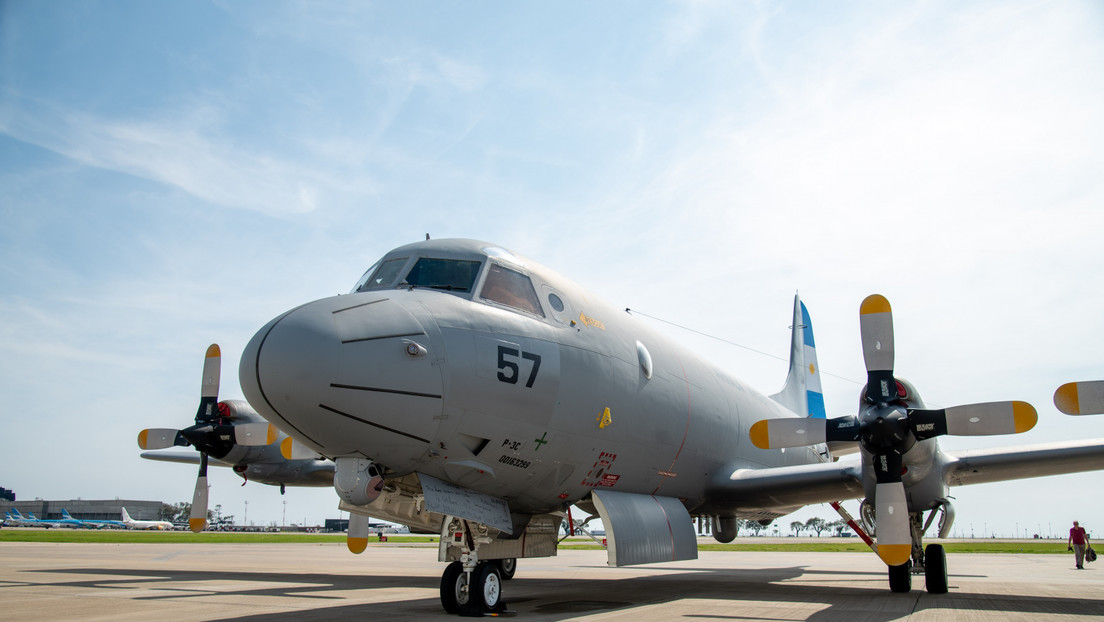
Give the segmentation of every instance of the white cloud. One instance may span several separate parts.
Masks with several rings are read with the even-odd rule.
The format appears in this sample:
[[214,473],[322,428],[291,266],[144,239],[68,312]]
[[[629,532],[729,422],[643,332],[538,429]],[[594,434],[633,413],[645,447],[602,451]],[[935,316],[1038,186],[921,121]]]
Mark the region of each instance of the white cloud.
[[181,110],[163,111],[159,116],[140,119],[98,116],[25,99],[18,108],[9,104],[7,118],[0,121],[0,130],[15,139],[47,149],[86,165],[128,174],[173,186],[201,199],[217,205],[281,214],[310,212],[316,208],[318,194],[340,186],[329,174],[316,169],[309,163],[288,159],[281,155],[258,152],[238,144],[226,134],[225,122],[219,110],[205,106]]

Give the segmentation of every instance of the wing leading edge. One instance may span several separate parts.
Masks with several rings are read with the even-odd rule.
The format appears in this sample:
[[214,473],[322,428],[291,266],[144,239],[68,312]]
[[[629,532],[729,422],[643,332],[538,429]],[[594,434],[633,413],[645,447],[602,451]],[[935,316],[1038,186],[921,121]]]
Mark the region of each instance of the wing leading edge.
[[952,486],[994,482],[1099,470],[1104,467],[1104,438],[1081,441],[1068,441],[1026,446],[1007,447],[977,450],[947,451],[943,466],[944,479]]
[[[734,470],[710,492],[708,505],[715,508],[733,510],[741,515],[770,514],[783,515],[806,505],[864,497],[860,466],[859,460],[843,460],[835,462],[796,466],[758,469],[740,468]],[[950,487],[1092,471],[1104,468],[1104,438],[1084,441],[1069,441],[1032,445],[973,450],[940,451],[935,454],[944,480]]]
[[761,469],[747,468],[736,469],[709,494],[710,505],[737,511],[741,515],[788,513],[806,505],[862,497],[861,466],[857,459],[835,462]]

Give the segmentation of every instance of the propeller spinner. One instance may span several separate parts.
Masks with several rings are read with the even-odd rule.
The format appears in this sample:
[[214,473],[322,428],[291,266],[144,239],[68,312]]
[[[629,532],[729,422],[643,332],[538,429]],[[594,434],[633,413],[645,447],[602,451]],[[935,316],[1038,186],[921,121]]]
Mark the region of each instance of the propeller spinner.
[[1037,421],[1037,413],[1031,405],[1020,401],[993,402],[931,410],[910,408],[906,402],[906,391],[894,376],[894,337],[891,305],[885,297],[876,294],[865,298],[860,307],[860,327],[867,382],[862,406],[856,415],[831,419],[793,418],[763,420],[754,424],[749,431],[753,444],[762,449],[805,446],[834,441],[857,442],[871,457],[870,467],[876,476],[875,503],[877,526],[877,553],[889,566],[898,566],[907,562],[911,555],[911,535],[905,491],[902,481],[902,456],[918,441],[942,435],[990,435],[1020,433],[1031,429]]
[[207,349],[204,361],[200,403],[193,425],[182,430],[158,428],[142,430],[138,436],[138,445],[145,450],[163,449],[174,446],[194,446],[200,453],[200,465],[192,500],[189,522],[190,530],[199,534],[206,526],[207,522],[208,494],[207,471],[209,456],[221,458],[227,455],[235,445],[256,446],[268,445],[275,441],[277,434],[276,428],[269,423],[232,423],[230,409],[227,405],[218,401],[221,367],[221,353],[218,344],[212,344]]

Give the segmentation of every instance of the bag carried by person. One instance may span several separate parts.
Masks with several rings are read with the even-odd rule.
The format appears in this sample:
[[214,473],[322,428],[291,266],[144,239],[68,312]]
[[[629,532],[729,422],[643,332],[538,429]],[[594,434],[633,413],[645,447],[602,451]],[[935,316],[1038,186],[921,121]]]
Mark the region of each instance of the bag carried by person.
[[1093,562],[1097,559],[1097,555],[1094,549],[1090,547],[1087,548],[1085,555],[1085,560],[1089,562]]

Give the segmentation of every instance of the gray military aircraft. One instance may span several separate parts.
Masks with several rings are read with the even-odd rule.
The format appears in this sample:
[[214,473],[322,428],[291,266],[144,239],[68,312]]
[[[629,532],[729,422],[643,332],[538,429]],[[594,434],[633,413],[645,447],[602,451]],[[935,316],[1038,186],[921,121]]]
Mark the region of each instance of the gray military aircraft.
[[[868,376],[857,415],[824,419],[810,326],[803,305],[795,300],[789,376],[781,393],[766,397],[633,317],[533,261],[495,245],[471,240],[428,240],[392,250],[366,272],[350,293],[310,302],[275,317],[254,336],[242,355],[238,377],[245,396],[260,414],[294,439],[294,445],[333,459],[341,509],[351,512],[349,549],[364,550],[368,515],[440,535],[439,561],[448,562],[441,581],[441,601],[447,612],[476,615],[502,610],[501,581],[516,559],[555,555],[561,521],[571,505],[600,517],[607,530],[609,564],[618,566],[697,558],[692,517],[710,518],[716,539],[726,543],[736,536],[737,517],[768,522],[810,504],[865,497],[863,520],[874,533],[894,591],[908,591],[913,571],[924,572],[929,592],[947,591],[946,560],[939,545],[922,548],[922,535],[939,514],[944,535],[954,519],[948,487],[1104,468],[1104,440],[961,452],[941,452],[934,438],[942,434],[1020,433],[1036,424],[1037,412],[1023,401],[928,410],[911,384],[894,376],[892,318],[888,301],[876,295],[859,309]],[[850,450],[858,459],[834,460]]]
[[201,402],[193,425],[181,430],[169,428],[143,429],[138,436],[138,446],[149,451],[177,446],[194,446],[200,454],[145,452],[140,455],[144,459],[200,465],[190,513],[189,528],[197,533],[206,528],[208,500],[207,468],[211,460],[217,466],[229,467],[245,480],[279,487],[282,495],[286,486],[332,486],[335,464],[314,454],[292,460],[283,457],[280,445],[289,438],[266,421],[246,402],[239,400],[218,401],[221,370],[221,351],[217,344],[211,344],[206,351],[201,389]]

